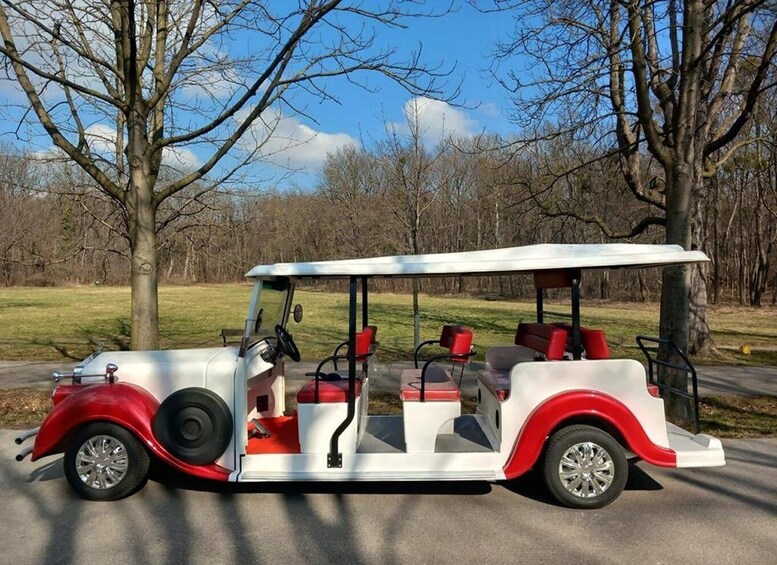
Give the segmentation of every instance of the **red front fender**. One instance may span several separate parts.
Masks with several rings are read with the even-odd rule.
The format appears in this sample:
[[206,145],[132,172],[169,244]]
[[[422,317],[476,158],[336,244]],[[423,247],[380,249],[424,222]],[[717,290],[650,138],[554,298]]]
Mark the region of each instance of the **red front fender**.
[[676,456],[673,450],[656,445],[650,440],[636,417],[623,403],[608,395],[593,391],[572,391],[562,393],[548,399],[530,414],[520,433],[510,456],[503,470],[508,479],[518,477],[532,468],[541,454],[545,441],[552,431],[565,421],[582,418],[605,422],[619,431],[629,450],[644,460],[657,466],[676,467]]
[[115,384],[67,385],[58,387],[54,394],[55,405],[42,424],[36,438],[31,459],[36,460],[42,457],[66,450],[67,437],[73,430],[86,423],[96,421],[112,422],[125,428],[134,434],[146,447],[151,453],[178,470],[190,475],[213,480],[228,480],[230,471],[216,464],[196,466],[181,461],[169,453],[155,438],[152,429],[153,418],[159,406],[155,398],[141,387],[126,383]]

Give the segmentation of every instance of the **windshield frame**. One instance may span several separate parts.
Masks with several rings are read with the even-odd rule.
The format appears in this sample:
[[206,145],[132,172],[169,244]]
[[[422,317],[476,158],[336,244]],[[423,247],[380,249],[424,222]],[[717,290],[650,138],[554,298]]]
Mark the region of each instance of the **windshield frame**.
[[[243,339],[245,343],[253,343],[275,335],[274,329],[276,324],[286,327],[288,320],[293,299],[295,283],[287,277],[263,277],[254,279],[254,286],[250,305],[245,325]],[[274,320],[264,319],[258,332],[256,326],[259,313],[262,309],[262,296],[263,290],[272,290],[285,292],[285,297],[279,318]]]

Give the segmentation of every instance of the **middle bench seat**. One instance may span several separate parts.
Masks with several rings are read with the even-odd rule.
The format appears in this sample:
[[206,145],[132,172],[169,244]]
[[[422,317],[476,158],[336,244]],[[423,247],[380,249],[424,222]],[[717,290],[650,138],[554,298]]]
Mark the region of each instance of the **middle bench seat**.
[[[453,365],[460,364],[463,372],[463,366],[474,353],[472,349],[472,331],[462,326],[444,326],[440,339],[424,342],[417,347],[414,356],[416,368],[403,370],[401,376],[400,397],[403,402],[403,416],[406,451],[410,453],[420,453],[433,452],[438,433],[448,434],[453,433],[453,420],[461,415],[460,390],[453,378],[452,371],[435,363],[442,361],[450,361]],[[423,346],[437,344],[448,351],[434,355],[426,359],[422,368],[418,368],[420,351]]]
[[[424,393],[425,401],[459,401],[461,396],[459,388],[453,380],[450,372],[438,366],[431,366],[427,371],[424,384]],[[402,371],[401,380],[400,398],[404,401],[421,401],[421,383],[422,369],[408,369]]]

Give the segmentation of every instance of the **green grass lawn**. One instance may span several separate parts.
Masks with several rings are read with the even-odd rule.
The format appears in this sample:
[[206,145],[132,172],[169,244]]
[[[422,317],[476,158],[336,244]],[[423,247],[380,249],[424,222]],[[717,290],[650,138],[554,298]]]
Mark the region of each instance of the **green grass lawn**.
[[[126,348],[128,344],[130,292],[126,287],[72,287],[68,288],[0,288],[0,360],[37,360],[82,359],[104,341],[106,349]],[[247,284],[170,286],[160,288],[160,310],[161,342],[163,348],[220,346],[220,328],[243,328],[251,287]],[[468,297],[441,297],[421,296],[422,334],[427,340],[436,337],[445,323],[462,323],[474,329],[476,347],[482,353],[488,346],[511,343],[517,322],[534,320],[534,302],[497,300]],[[713,335],[723,354],[715,362],[732,363],[777,364],[777,352],[758,353],[747,356],[728,350],[746,344],[756,348],[777,345],[777,308],[712,307],[710,316]],[[347,335],[347,293],[299,290],[294,298],[306,309],[303,323],[289,327],[305,359],[314,360],[327,354]],[[584,300],[582,310],[583,325],[605,329],[614,356],[641,357],[633,340],[637,334],[657,335],[658,330],[658,306],[654,304],[608,303]],[[379,355],[384,359],[408,358],[412,351],[413,334],[411,296],[373,293],[370,297],[371,322],[378,325]],[[568,303],[546,304],[548,310],[568,311]]]

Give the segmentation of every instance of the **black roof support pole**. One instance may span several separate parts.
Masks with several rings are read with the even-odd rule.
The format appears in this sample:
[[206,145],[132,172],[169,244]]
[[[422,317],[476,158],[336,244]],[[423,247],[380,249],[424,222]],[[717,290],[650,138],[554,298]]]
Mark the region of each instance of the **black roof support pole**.
[[365,276],[361,278],[362,304],[361,303],[362,311],[362,330],[368,326],[368,318],[369,320],[368,311],[368,277]]
[[580,330],[580,282],[581,274],[579,270],[571,271],[572,324],[573,342],[572,346],[573,360],[579,360],[582,358],[582,348]]
[[536,288],[536,299],[537,319],[537,323],[543,323],[544,319],[543,308],[544,310],[543,301],[543,288]]
[[[362,298],[361,302],[362,312],[362,331],[369,325],[368,298],[368,277],[364,276],[361,279],[361,284]],[[362,368],[365,374],[368,374],[368,358],[365,358]]]
[[357,299],[357,277],[351,275],[349,287],[349,343],[347,359],[348,359],[348,399],[347,414],[345,419],[337,428],[334,432],[330,444],[330,451],[327,457],[327,466],[330,468],[342,468],[342,453],[339,452],[339,439],[342,434],[352,422],[355,416],[356,386],[356,351],[355,347],[356,331]]

